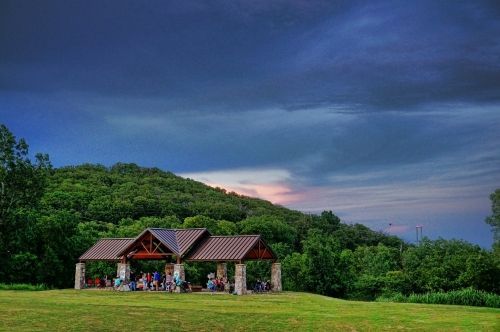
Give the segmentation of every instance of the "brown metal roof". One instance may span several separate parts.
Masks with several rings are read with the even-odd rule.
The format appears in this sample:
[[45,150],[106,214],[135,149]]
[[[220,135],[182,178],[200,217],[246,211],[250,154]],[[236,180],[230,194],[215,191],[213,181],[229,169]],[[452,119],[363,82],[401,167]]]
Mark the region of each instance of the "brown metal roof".
[[179,249],[179,253],[182,257],[193,245],[204,237],[209,235],[209,232],[204,228],[199,228],[195,229],[176,229],[176,237]]
[[81,261],[102,260],[100,261],[117,261],[121,259],[119,255],[123,249],[129,246],[136,239],[130,238],[104,238],[99,240],[98,240],[96,244],[87,250],[79,259]]
[[186,257],[187,260],[198,261],[236,261],[254,259],[276,259],[276,255],[265,244],[259,235],[240,235],[238,236],[210,236],[194,250],[191,254]]
[[148,232],[167,247],[173,254],[183,257],[187,252],[186,260],[199,261],[230,261],[253,260],[275,260],[276,256],[271,249],[267,246],[259,235],[215,236],[210,236],[210,234],[205,228],[183,229],[173,229],[151,228],[145,230],[135,238],[106,238],[100,240],[79,258],[82,261],[98,260],[107,261],[118,261],[122,256],[130,253],[137,241]]

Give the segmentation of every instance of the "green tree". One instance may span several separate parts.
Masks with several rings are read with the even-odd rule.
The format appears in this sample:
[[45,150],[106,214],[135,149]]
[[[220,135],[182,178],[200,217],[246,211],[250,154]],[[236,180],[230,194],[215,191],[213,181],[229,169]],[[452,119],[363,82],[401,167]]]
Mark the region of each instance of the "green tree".
[[403,253],[403,269],[412,285],[412,289],[416,293],[431,291],[445,291],[456,290],[472,286],[481,290],[492,291],[494,286],[500,284],[500,271],[491,258],[492,254],[487,252],[476,245],[473,245],[464,241],[439,239],[434,241],[425,238],[419,246],[410,248]]
[[216,236],[217,235],[233,235],[237,234],[237,227],[235,223],[229,221],[223,220],[221,220],[217,222]]
[[28,154],[28,145],[24,139],[16,140],[16,137],[10,132],[6,126],[2,124],[0,127],[0,228],[16,208],[32,208],[37,205],[45,189],[47,171],[51,168],[48,155],[44,154],[37,154],[35,157],[35,163],[32,163]]
[[495,190],[495,192],[490,195],[491,204],[492,208],[492,215],[486,218],[486,222],[491,225],[494,235],[494,243],[495,247],[500,247],[500,188]]
[[36,253],[39,259],[38,265],[38,269],[35,280],[31,280],[31,282],[43,283],[53,285],[57,287],[71,287],[74,274],[74,264],[84,249],[76,246],[75,236],[77,233],[79,220],[78,215],[62,210],[48,216],[42,216],[38,218],[35,233],[37,234]]
[[294,252],[284,258],[282,262],[282,281],[284,290],[295,291],[302,291],[306,290],[307,285],[311,284],[309,271],[307,263],[307,258],[305,254],[301,254],[296,252]]
[[294,228],[286,223],[280,218],[273,216],[257,216],[253,217],[250,217],[239,223],[240,231],[241,234],[260,234],[268,244],[280,242],[286,243],[292,245],[294,242],[296,236],[296,232]]
[[400,270],[399,258],[399,251],[394,248],[390,248],[380,243],[376,246],[362,246],[357,248],[353,254],[353,267],[356,271],[354,281],[352,285],[352,296],[357,299],[370,300],[374,299],[385,291],[388,291],[391,287],[398,286],[395,271]]
[[397,249],[388,247],[380,243],[379,245],[370,247],[366,246],[358,247],[354,252],[355,262],[358,274],[367,274],[375,276],[384,276],[388,272],[398,270],[400,269],[399,262],[399,252]]
[[[37,207],[46,187],[46,178],[51,168],[48,155],[36,154],[34,163],[29,159],[28,145],[24,139],[17,139],[3,123],[0,127],[0,253],[0,281],[15,281],[18,274],[14,269],[25,265],[30,266],[34,254],[27,250],[28,244],[26,237],[35,223],[32,211]],[[20,276],[28,279],[30,272]]]
[[188,217],[184,219],[184,223],[182,225],[183,228],[206,228],[210,233],[215,234],[218,228],[218,226],[217,221],[209,217],[201,215],[199,215],[192,217]]
[[112,225],[111,233],[113,233],[108,236],[121,237],[129,237],[134,238],[147,228],[180,228],[181,225],[178,219],[174,216],[168,216],[164,217],[143,217],[136,220],[129,218],[125,218],[120,221],[117,225]]
[[333,296],[343,296],[346,292],[348,288],[348,283],[349,273],[347,273],[345,261],[341,258],[347,258],[347,255],[342,255],[342,250],[339,243],[333,238],[324,234],[319,230],[313,229],[309,231],[307,239],[303,243],[305,257],[308,275],[308,278],[305,278],[306,289],[318,293]]
[[500,189],[496,189],[495,192],[490,195],[491,204],[491,208],[492,214],[487,219],[486,217],[486,222],[491,225],[492,228],[493,226],[493,230],[495,233],[495,241],[500,241]]

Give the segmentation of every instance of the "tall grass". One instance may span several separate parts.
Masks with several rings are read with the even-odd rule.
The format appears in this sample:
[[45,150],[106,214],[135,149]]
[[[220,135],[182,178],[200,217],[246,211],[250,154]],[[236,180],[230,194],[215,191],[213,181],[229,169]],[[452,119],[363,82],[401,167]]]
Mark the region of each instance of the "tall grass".
[[0,283],[0,290],[13,290],[34,291],[40,291],[47,290],[50,288],[43,284],[38,284],[34,285],[30,284],[18,283],[8,284]]
[[470,288],[447,292],[432,292],[421,294],[413,294],[406,296],[399,293],[391,296],[381,296],[376,299],[377,302],[399,302],[414,303],[437,304],[462,305],[471,306],[478,306],[485,307],[500,308],[500,295],[477,290]]

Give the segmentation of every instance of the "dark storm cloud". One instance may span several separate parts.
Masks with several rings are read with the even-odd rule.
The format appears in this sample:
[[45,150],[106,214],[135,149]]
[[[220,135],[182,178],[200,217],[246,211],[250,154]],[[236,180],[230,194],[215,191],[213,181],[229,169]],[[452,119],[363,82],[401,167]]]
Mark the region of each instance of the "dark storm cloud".
[[296,65],[303,70],[298,76],[289,79],[288,90],[310,92],[308,100],[315,99],[320,103],[352,104],[381,109],[410,108],[414,105],[446,101],[495,101],[499,99],[500,69],[500,44],[496,36],[500,30],[498,11],[483,4],[450,2],[418,2],[411,4],[404,2],[393,2],[388,4],[369,4],[351,9],[341,16],[323,22],[302,36],[301,44],[306,45],[296,57]]
[[1,50],[2,63],[9,65],[5,70],[10,82],[3,81],[5,86],[53,91],[59,89],[93,92],[106,95],[174,95],[180,100],[197,91],[207,95],[222,94],[237,80],[250,80],[258,74],[262,59],[272,54],[259,54],[263,46],[274,42],[293,27],[302,24],[302,17],[308,23],[322,7],[304,5],[291,6],[287,11],[284,4],[269,5],[263,2],[256,2],[251,5],[237,2],[208,3],[204,2],[150,2],[146,3],[130,2],[82,2],[51,1],[38,3],[28,2],[3,2],[2,45],[9,45]]
[[348,220],[383,223],[387,220],[444,220],[449,223],[460,211],[481,220],[488,212],[488,195],[500,181],[500,130],[500,6],[494,1],[384,1],[146,1],[0,1],[0,117],[17,135],[28,138],[34,151],[50,152],[54,166],[90,162],[109,164],[119,161],[157,167],[206,179],[215,174],[222,183],[225,176],[249,193],[271,192],[273,199],[307,211],[333,209]]
[[400,0],[381,4],[369,2],[214,2],[137,3],[89,2],[17,2],[3,2],[0,42],[4,46],[0,52],[2,67],[1,86],[3,90],[76,91],[105,95],[163,96],[176,100],[175,107],[183,109],[236,111],[275,106],[291,109],[316,105],[343,105],[355,110],[359,107],[381,109],[410,108],[416,105],[442,101],[489,102],[498,100],[500,87],[500,24],[498,8],[486,2],[419,2],[411,4]]

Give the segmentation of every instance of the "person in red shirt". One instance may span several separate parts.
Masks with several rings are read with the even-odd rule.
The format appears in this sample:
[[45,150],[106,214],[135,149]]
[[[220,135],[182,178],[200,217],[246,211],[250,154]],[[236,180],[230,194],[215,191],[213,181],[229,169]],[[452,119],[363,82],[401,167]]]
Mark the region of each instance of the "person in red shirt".
[[148,290],[150,289],[152,280],[152,276],[151,273],[148,272],[147,275],[147,286]]

